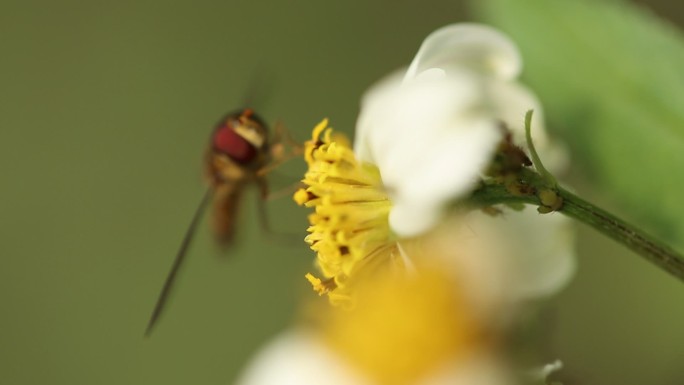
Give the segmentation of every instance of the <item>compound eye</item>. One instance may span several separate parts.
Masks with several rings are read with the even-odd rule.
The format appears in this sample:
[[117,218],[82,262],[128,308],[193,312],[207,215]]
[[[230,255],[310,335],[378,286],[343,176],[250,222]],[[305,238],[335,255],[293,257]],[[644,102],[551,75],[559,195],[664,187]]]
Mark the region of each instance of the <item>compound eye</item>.
[[256,148],[249,142],[236,132],[230,123],[226,123],[226,124],[218,128],[215,132],[213,139],[213,143],[214,149],[229,156],[232,159],[240,163],[248,163],[254,159],[256,155]]

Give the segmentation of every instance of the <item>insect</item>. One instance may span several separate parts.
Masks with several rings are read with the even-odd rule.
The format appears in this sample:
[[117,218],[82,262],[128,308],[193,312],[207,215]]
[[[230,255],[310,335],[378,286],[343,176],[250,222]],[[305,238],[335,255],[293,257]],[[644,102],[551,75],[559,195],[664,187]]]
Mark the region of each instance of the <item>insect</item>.
[[264,121],[252,109],[246,108],[226,115],[216,126],[211,135],[205,161],[205,172],[209,186],[195,212],[163,286],[146,329],[146,336],[150,335],[165,307],[180,267],[183,263],[197,226],[207,205],[213,201],[213,223],[217,241],[225,247],[232,242],[235,231],[236,214],[241,197],[247,185],[257,184],[261,197],[259,214],[262,220],[262,224],[266,224],[263,203],[269,193],[266,177],[267,172],[285,159],[282,140],[293,141],[282,132],[282,128],[278,129],[274,138],[269,142],[268,128]]

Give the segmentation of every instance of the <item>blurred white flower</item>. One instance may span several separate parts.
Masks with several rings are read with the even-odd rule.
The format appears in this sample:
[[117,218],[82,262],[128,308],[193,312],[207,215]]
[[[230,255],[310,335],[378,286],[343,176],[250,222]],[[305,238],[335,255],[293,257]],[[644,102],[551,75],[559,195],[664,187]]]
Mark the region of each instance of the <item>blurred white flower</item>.
[[284,334],[260,352],[241,378],[240,385],[259,385],[282,384],[351,385],[510,385],[514,383],[504,362],[497,358],[499,346],[496,330],[481,322],[449,272],[434,265],[419,265],[417,276],[396,275],[388,271],[380,272],[372,282],[366,282],[357,289],[364,293],[353,310],[344,310],[327,306],[317,309],[308,324],[317,326]]
[[[361,373],[333,351],[314,335],[307,331],[297,330],[281,334],[265,346],[252,360],[236,383],[236,385],[380,385]],[[516,384],[506,372],[501,363],[490,357],[476,356],[456,367],[445,367],[417,381],[406,383],[406,385],[511,385]]]

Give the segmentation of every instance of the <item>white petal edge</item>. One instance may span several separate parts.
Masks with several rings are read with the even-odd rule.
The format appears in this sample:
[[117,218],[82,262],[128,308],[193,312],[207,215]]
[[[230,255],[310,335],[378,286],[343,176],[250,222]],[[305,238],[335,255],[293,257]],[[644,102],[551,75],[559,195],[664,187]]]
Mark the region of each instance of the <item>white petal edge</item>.
[[259,351],[249,364],[235,385],[348,385],[352,384],[367,385],[371,384],[353,372],[332,352],[311,334],[302,330],[286,332],[278,336]]
[[413,78],[426,69],[435,67],[445,69],[453,66],[462,68],[466,67],[479,71],[485,71],[502,79],[510,80],[516,78],[520,73],[522,66],[521,58],[516,45],[504,34],[489,26],[473,23],[459,23],[445,26],[433,32],[425,39],[405,76],[406,80]]

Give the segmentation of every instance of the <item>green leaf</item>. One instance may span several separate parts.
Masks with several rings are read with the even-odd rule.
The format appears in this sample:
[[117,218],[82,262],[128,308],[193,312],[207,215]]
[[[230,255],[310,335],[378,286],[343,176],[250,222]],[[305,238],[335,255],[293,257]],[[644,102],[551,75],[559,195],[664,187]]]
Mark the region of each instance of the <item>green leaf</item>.
[[684,251],[684,39],[681,32],[646,10],[625,2],[589,0],[473,0],[472,4],[480,18],[506,32],[519,44],[525,63],[524,81],[537,92],[544,105],[549,128],[570,144],[574,166],[587,176],[598,192],[614,201],[633,222]]

